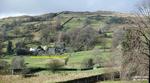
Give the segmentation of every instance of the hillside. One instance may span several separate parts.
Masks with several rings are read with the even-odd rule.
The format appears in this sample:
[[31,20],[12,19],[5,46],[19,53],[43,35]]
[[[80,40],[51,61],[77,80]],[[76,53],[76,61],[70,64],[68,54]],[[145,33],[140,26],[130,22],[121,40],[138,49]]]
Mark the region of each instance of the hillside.
[[[105,11],[89,12],[79,12],[63,11],[65,12],[54,13],[50,13],[42,15],[36,16],[27,16],[11,17],[0,19],[0,33],[3,34],[7,35],[7,40],[11,40],[15,42],[19,40],[19,41],[21,40],[23,41],[27,39],[32,39],[32,41],[34,41],[39,42],[41,34],[40,36],[40,34],[45,28],[52,27],[57,28],[58,25],[63,25],[63,29],[62,27],[61,30],[57,30],[56,32],[62,31],[64,32],[70,30],[68,29],[79,28],[79,27],[81,28],[88,25],[98,31],[98,30],[102,29],[103,31],[108,30],[109,33],[109,31],[113,31],[118,27],[122,27],[120,26],[126,25],[127,19],[133,15],[127,14],[122,13]],[[66,23],[65,23],[68,19],[70,21]],[[73,19],[69,19],[72,17],[73,17]],[[29,37],[33,36],[32,37],[32,38]],[[34,45],[35,43],[35,42],[33,43]],[[33,42],[29,42],[31,43]]]

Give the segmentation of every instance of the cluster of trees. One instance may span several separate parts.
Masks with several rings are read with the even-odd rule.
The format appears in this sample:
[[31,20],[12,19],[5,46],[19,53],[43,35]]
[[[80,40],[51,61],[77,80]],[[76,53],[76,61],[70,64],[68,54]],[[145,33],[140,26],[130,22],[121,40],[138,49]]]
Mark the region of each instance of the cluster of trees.
[[41,43],[42,41],[42,44],[48,44],[53,42],[56,41],[57,31],[56,27],[58,26],[51,26],[53,25],[45,26],[47,25],[41,27],[46,27],[44,29],[40,31],[40,37],[41,35],[40,40]]
[[92,16],[88,17],[90,20],[103,21],[105,18],[105,16],[97,15],[96,16]]
[[109,24],[126,24],[127,23],[127,19],[122,17],[111,17],[111,19],[106,23]]
[[61,24],[60,18],[59,15],[56,19],[56,20],[53,24],[51,23],[48,25],[42,24],[42,26],[39,26],[43,28],[42,30],[41,28],[40,35],[40,42],[43,44],[47,44],[52,43],[57,41],[57,38],[58,34],[62,27]]
[[54,42],[64,42],[66,46],[71,47],[75,50],[74,51],[86,50],[92,48],[93,48],[93,47],[96,43],[96,39],[98,34],[96,30],[95,30],[89,26],[87,26],[83,28],[77,28],[71,29],[65,32],[59,31],[58,32],[57,27],[60,27],[60,23],[58,20],[56,23],[56,26],[45,26],[47,27],[43,29],[40,34],[41,34],[41,39],[39,40],[43,43],[41,44],[48,44]]
[[90,27],[86,27],[84,28],[76,28],[68,31],[64,33],[61,33],[60,37],[59,35],[59,41],[64,42],[66,46],[71,47],[73,47],[71,48],[75,51],[78,51],[92,49],[95,45],[97,42],[97,40],[96,42],[98,34],[97,31]]
[[[11,55],[15,54],[18,55],[23,55],[32,54],[28,49],[28,48],[24,42],[17,42],[14,46],[12,42],[13,41],[8,41],[6,47],[6,53],[5,51],[6,54]],[[2,50],[4,47],[3,43],[1,41],[0,46],[0,54],[2,54],[2,51],[4,55],[4,52]]]

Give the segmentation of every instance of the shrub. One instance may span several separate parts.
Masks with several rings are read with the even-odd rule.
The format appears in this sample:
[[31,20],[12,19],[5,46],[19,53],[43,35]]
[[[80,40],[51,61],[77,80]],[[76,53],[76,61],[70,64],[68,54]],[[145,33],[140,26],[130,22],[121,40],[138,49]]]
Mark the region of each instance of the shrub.
[[0,63],[0,74],[8,74],[9,72],[9,66],[8,62],[1,60]]
[[98,68],[99,67],[103,66],[104,61],[101,57],[97,56],[96,55],[93,59],[94,66],[95,64]]
[[22,70],[22,74],[23,76],[30,73],[31,71],[31,69],[27,68],[26,68]]
[[23,57],[21,56],[17,56],[13,58],[11,64],[11,68],[13,72],[12,73],[13,75],[14,71],[15,70],[21,70],[25,69],[25,62]]
[[16,50],[16,55],[28,55],[33,53],[28,50],[23,48],[19,48],[17,49]]
[[85,60],[84,58],[81,64],[82,68],[90,68],[94,66],[93,59],[91,58],[86,58]]
[[49,60],[47,64],[46,63],[47,68],[53,72],[54,72],[58,69],[65,65],[65,62],[63,60],[57,59],[53,59]]
[[65,64],[66,66],[69,60],[69,57],[68,57],[66,58],[65,59]]
[[12,68],[17,69],[21,69],[25,67],[25,65],[24,58],[21,56],[17,56],[12,59],[12,63],[11,64]]

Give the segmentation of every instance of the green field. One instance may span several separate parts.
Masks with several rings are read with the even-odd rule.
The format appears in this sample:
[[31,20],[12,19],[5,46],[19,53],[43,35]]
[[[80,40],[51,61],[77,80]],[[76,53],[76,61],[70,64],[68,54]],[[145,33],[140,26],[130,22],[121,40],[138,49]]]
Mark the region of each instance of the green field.
[[[67,54],[65,54],[69,56],[66,56],[66,57],[70,56],[69,57],[68,65],[66,65],[67,67],[72,68],[80,68],[80,65],[83,60],[83,59],[88,58],[93,58],[94,56],[98,56],[102,58],[104,60],[110,59],[109,58],[110,55],[111,57],[111,53],[109,52],[105,52],[102,50],[97,50],[99,51],[95,50],[97,51],[93,50],[89,50],[91,51],[84,51],[72,53]],[[31,56],[24,56],[26,64],[27,63],[29,64],[26,66],[31,67],[38,67],[45,68],[45,65],[49,59],[50,58],[42,58],[43,57],[45,56],[41,56],[41,58],[31,58],[33,57]],[[12,60],[14,56],[9,55],[9,56],[4,57],[1,59],[8,61],[10,63],[11,63],[11,59]],[[54,55],[48,55],[51,56],[56,56]],[[58,56],[63,56],[61,55],[55,55]],[[60,59],[62,59],[61,57]],[[95,53],[96,52],[98,53]]]
[[[57,79],[57,81],[64,81],[80,78],[87,77],[100,74],[104,73],[105,68],[99,68],[94,70],[90,70],[82,71],[80,69],[80,64],[84,58],[92,57],[93,51],[81,51],[83,52],[72,53],[70,57],[69,58],[68,65],[67,65],[63,68],[75,68],[78,70],[72,71],[63,71],[63,70],[55,72],[55,73],[50,72],[52,71],[46,70],[41,71],[34,73],[40,76],[35,79],[39,80],[39,79],[41,80],[45,78],[47,78],[47,80],[42,80],[45,81],[52,80],[48,82],[56,82],[56,79],[52,79],[55,78],[57,78],[59,75],[59,79]],[[25,60],[25,61],[27,64],[28,62],[27,67],[36,68],[43,68],[47,67],[45,65],[49,59],[45,58],[32,58],[32,56],[24,56]],[[105,60],[108,56],[109,58],[109,53],[102,52],[99,56],[103,57]],[[14,56],[7,56],[2,59],[5,60],[9,62],[9,64]],[[16,78],[12,79],[14,80],[16,79],[16,83],[19,82],[20,82],[18,78],[18,81],[17,78]],[[31,79],[29,79],[24,79],[24,81],[27,81]],[[11,78],[13,78],[12,76]],[[42,77],[43,76],[45,77]]]

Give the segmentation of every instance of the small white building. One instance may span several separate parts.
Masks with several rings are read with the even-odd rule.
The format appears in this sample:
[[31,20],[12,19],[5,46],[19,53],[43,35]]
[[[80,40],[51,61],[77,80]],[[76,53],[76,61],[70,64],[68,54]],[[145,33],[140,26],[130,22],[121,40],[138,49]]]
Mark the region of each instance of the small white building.
[[30,48],[29,51],[34,52],[36,51],[36,48]]
[[47,50],[47,46],[43,46],[41,47],[45,50]]

